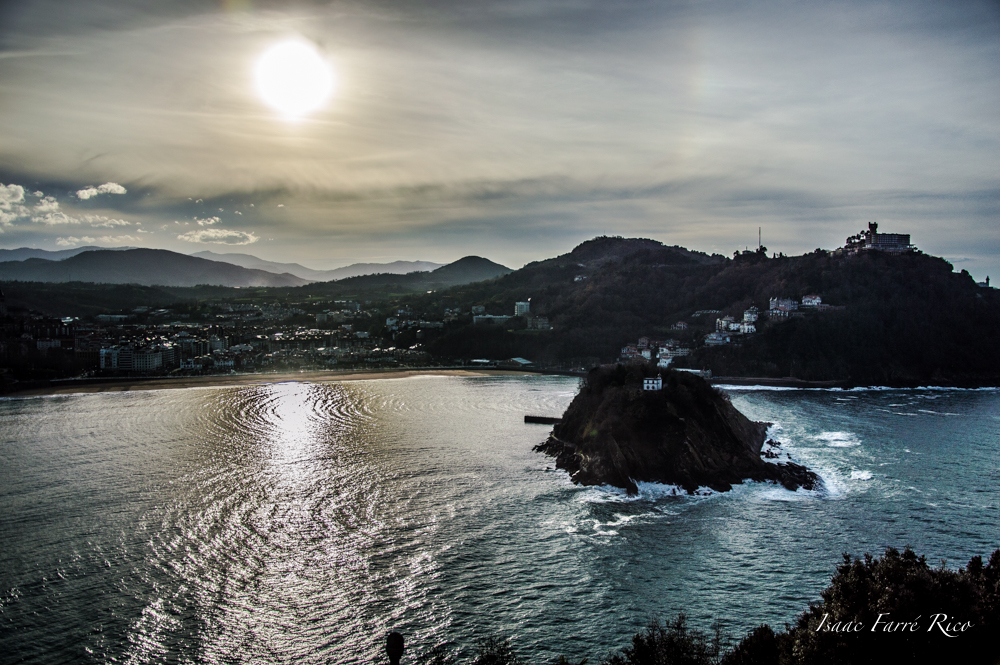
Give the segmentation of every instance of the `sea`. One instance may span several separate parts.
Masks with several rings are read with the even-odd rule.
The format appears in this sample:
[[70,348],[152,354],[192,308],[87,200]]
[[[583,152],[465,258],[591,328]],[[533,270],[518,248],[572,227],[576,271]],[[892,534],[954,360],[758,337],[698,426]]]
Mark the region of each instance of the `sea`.
[[302,382],[0,399],[0,663],[383,663],[386,632],[399,631],[407,641],[403,663],[418,663],[437,646],[460,660],[471,658],[481,639],[506,638],[524,663],[550,663],[561,655],[597,663],[655,618],[671,620],[681,612],[696,630],[718,626],[734,640],[764,622],[780,630],[817,600],[846,554],[856,556],[910,546],[935,566],[960,567],[1000,546],[1000,391],[917,389],[809,390],[722,387],[749,418],[766,422],[782,456],[814,469],[824,481],[819,489],[791,491],[768,483],[746,483],[727,493],[686,494],[672,487],[645,483],[634,498],[612,487],[579,487],[532,447],[547,438],[550,427],[523,423],[524,414],[559,416],[577,392],[578,378],[536,376],[434,376],[339,382]]

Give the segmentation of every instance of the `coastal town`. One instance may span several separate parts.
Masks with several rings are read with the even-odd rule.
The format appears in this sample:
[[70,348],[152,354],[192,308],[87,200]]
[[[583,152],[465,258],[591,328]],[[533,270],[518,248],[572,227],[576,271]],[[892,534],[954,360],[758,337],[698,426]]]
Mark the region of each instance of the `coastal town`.
[[[355,301],[335,301],[318,311],[307,311],[304,306],[257,305],[222,301],[211,302],[194,311],[139,307],[128,313],[95,315],[91,321],[40,316],[29,312],[9,313],[0,291],[0,316],[4,319],[0,349],[9,358],[18,356],[41,367],[58,357],[86,376],[181,375],[427,365],[436,363],[423,347],[426,337],[441,333],[446,326],[472,324],[477,327],[502,327],[516,324],[525,330],[555,332],[545,316],[532,316],[530,301],[518,301],[509,315],[487,314],[485,306],[478,305],[466,310],[446,308],[438,318],[417,316],[407,307],[392,309]],[[684,335],[710,324],[715,315],[713,330],[702,337],[701,343],[708,346],[738,343],[741,338],[755,334],[762,317],[775,321],[838,308],[823,303],[819,295],[806,295],[800,300],[772,297],[769,308],[762,312],[752,306],[737,317],[714,310],[694,311],[689,319],[700,323],[676,322],[671,329]],[[648,361],[666,368],[677,359],[690,355],[695,342],[643,337],[621,349],[619,362]],[[523,358],[453,358],[450,364],[527,367],[535,363]]]
[[[417,317],[409,307],[389,308],[368,302],[340,300],[320,305],[285,306],[212,301],[193,311],[139,307],[128,313],[98,314],[88,321],[73,317],[58,318],[42,316],[32,312],[8,312],[5,297],[0,290],[0,352],[9,359],[22,359],[43,372],[46,364],[72,365],[83,376],[152,376],[418,366],[439,364],[423,349],[426,337],[439,333],[448,325],[500,326],[515,323],[532,330],[551,331],[547,318],[531,316],[530,302],[517,302],[511,315],[488,315],[482,305],[465,310],[446,307],[438,318]],[[459,359],[458,364],[532,366],[524,358],[498,359]]]

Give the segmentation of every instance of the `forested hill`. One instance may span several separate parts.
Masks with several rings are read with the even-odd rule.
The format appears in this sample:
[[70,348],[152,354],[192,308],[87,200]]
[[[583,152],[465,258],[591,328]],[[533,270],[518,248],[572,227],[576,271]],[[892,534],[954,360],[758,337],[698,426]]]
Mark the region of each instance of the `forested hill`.
[[[680,362],[711,369],[716,375],[790,377],[812,380],[839,380],[867,385],[994,384],[1000,383],[1000,346],[995,343],[1000,324],[1000,297],[997,290],[979,287],[967,272],[956,273],[946,260],[918,253],[893,256],[874,252],[851,256],[819,251],[802,256],[770,258],[766,252],[744,252],[732,259],[664,246],[652,240],[600,238],[584,243],[566,255],[533,264],[491,282],[456,288],[449,292],[451,304],[485,304],[491,313],[511,313],[515,301],[531,299],[531,315],[547,317],[553,331],[485,329],[481,326],[452,330],[433,345],[438,354],[471,357],[527,357],[539,362],[575,359],[607,362],[616,358],[621,347],[643,335],[658,339],[674,338],[696,349],[693,355]],[[839,307],[832,311],[809,311],[782,321],[761,319],[756,334],[733,338],[736,343],[710,348],[702,346],[703,336],[714,328],[715,319],[730,313],[738,319],[751,304],[766,311],[771,297],[800,299],[809,293],[821,296],[824,304]],[[679,320],[691,326],[684,333],[670,329]],[[720,310],[721,314],[693,316],[698,310]]]

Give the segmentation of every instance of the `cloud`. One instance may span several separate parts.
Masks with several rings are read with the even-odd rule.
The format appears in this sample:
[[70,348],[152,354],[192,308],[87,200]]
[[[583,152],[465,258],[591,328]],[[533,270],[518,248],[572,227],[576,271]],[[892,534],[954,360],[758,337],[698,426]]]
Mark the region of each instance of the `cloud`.
[[202,219],[194,218],[197,222],[199,226],[211,226],[220,222],[221,220],[218,216],[214,216],[206,219]]
[[24,201],[24,189],[22,186],[13,184],[7,185],[0,184],[0,209],[7,209],[12,205],[20,203]]
[[55,212],[59,210],[59,203],[53,196],[44,196],[44,198],[35,205],[34,212],[39,214],[46,213]]
[[71,236],[69,237],[61,237],[57,238],[56,243],[59,246],[70,247],[82,244],[89,244],[95,242],[95,238],[87,236],[81,237],[75,237]]
[[86,200],[101,194],[115,194],[122,195],[127,193],[126,188],[114,182],[108,182],[96,187],[88,187],[77,191],[76,196],[82,200]]
[[188,242],[197,243],[206,243],[232,245],[245,245],[254,243],[258,241],[259,237],[252,233],[222,229],[203,229],[188,232],[177,236],[178,239]]
[[133,225],[127,220],[111,218],[100,215],[87,214],[80,216],[72,216],[58,210],[58,203],[53,200],[49,203],[50,196],[43,201],[46,207],[36,206],[36,211],[44,212],[44,215],[36,215],[31,218],[31,222],[49,225],[79,225],[84,224],[96,228],[108,228]]
[[[35,191],[32,195],[39,199],[31,209],[25,205],[25,191],[22,186],[13,184],[7,185],[0,184],[0,226],[11,226],[14,221],[30,217],[31,222],[50,226],[61,225],[87,225],[97,228],[108,228],[133,225],[131,221],[92,214],[74,216],[63,212],[57,199],[52,196],[47,196],[41,191]],[[125,189],[113,183],[107,183],[94,190],[100,189],[114,193],[116,188]],[[89,198],[89,194],[81,198]]]
[[60,211],[50,212],[45,214],[32,217],[31,222],[49,225],[65,225],[63,224],[77,225],[81,223],[80,219],[66,214],[66,213]]
[[71,247],[83,244],[92,244],[96,242],[111,243],[138,242],[140,238],[130,235],[111,236],[108,235],[95,238],[90,236],[74,237],[76,236],[60,237],[56,239],[57,246]]
[[7,185],[0,184],[0,226],[10,226],[17,219],[27,214],[27,208],[22,204],[25,198],[24,193],[24,189],[22,186],[13,184]]
[[97,215],[83,215],[82,220],[94,227],[107,228],[122,226],[129,226],[133,223],[127,220],[111,218]]

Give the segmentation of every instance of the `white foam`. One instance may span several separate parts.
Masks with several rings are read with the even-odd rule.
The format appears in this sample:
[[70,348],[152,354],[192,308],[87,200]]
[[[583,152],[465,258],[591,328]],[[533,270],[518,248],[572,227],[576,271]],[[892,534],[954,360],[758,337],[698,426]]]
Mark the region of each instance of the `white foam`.
[[841,499],[848,493],[849,489],[839,473],[833,468],[822,466],[810,467],[813,472],[817,474],[822,482],[822,489],[818,491],[823,498],[837,500]]
[[638,491],[636,495],[628,495],[625,489],[608,485],[588,486],[579,493],[576,500],[583,503],[620,503],[640,501],[651,501],[671,497],[704,498],[720,495],[709,487],[698,487],[693,493],[689,494],[681,486],[641,481],[636,483]]
[[865,470],[854,470],[851,474],[851,480],[870,480],[873,478],[873,474],[869,471]]
[[861,442],[856,435],[850,432],[843,432],[836,431],[832,432],[822,432],[812,437],[816,440],[824,442],[829,447],[841,448],[846,447],[853,447],[860,446]]
[[757,481],[749,479],[744,479],[741,485],[734,485],[732,490],[727,494],[737,498],[759,501],[773,501],[794,502],[839,499],[839,492],[830,492],[828,483],[822,472],[816,471],[821,483],[811,490],[800,487],[795,490],[789,490],[780,484],[768,481]]
[[708,496],[718,493],[706,487],[699,487],[694,494],[689,495],[681,486],[657,483],[645,482],[637,482],[636,484],[639,491],[639,496],[643,498],[655,500],[656,499],[671,496]]
[[815,500],[823,498],[819,491],[815,490],[806,490],[802,488],[793,491],[786,488],[779,484],[750,482],[745,483],[754,490],[757,498],[767,501],[797,502]]
[[[777,457],[770,457],[766,456],[762,457],[762,462],[770,464],[778,464],[782,462],[782,455],[783,453],[786,461],[790,459],[789,453],[785,452],[781,446],[781,442],[777,438],[777,432],[781,426],[773,426],[768,429],[766,442],[762,447],[761,452],[765,453],[769,452],[778,455]],[[768,443],[773,440],[777,442],[775,444]]]
[[651,512],[632,515],[614,514],[614,520],[605,522],[596,519],[588,520],[591,522],[594,535],[607,536],[617,536],[620,528],[642,518],[653,516],[660,517],[661,515]]
[[824,390],[826,389],[806,388],[779,386],[749,385],[739,385],[715,384],[714,387],[728,391],[786,391],[809,390]]
[[914,388],[910,388],[883,386],[862,386],[849,388],[835,387],[802,387],[780,386],[714,384],[716,388],[731,391],[809,391],[853,393],[858,392],[882,392],[887,391],[910,392],[923,391],[946,392],[993,392],[1000,391],[1000,386],[996,386],[973,388],[966,388],[943,386],[922,386]]

